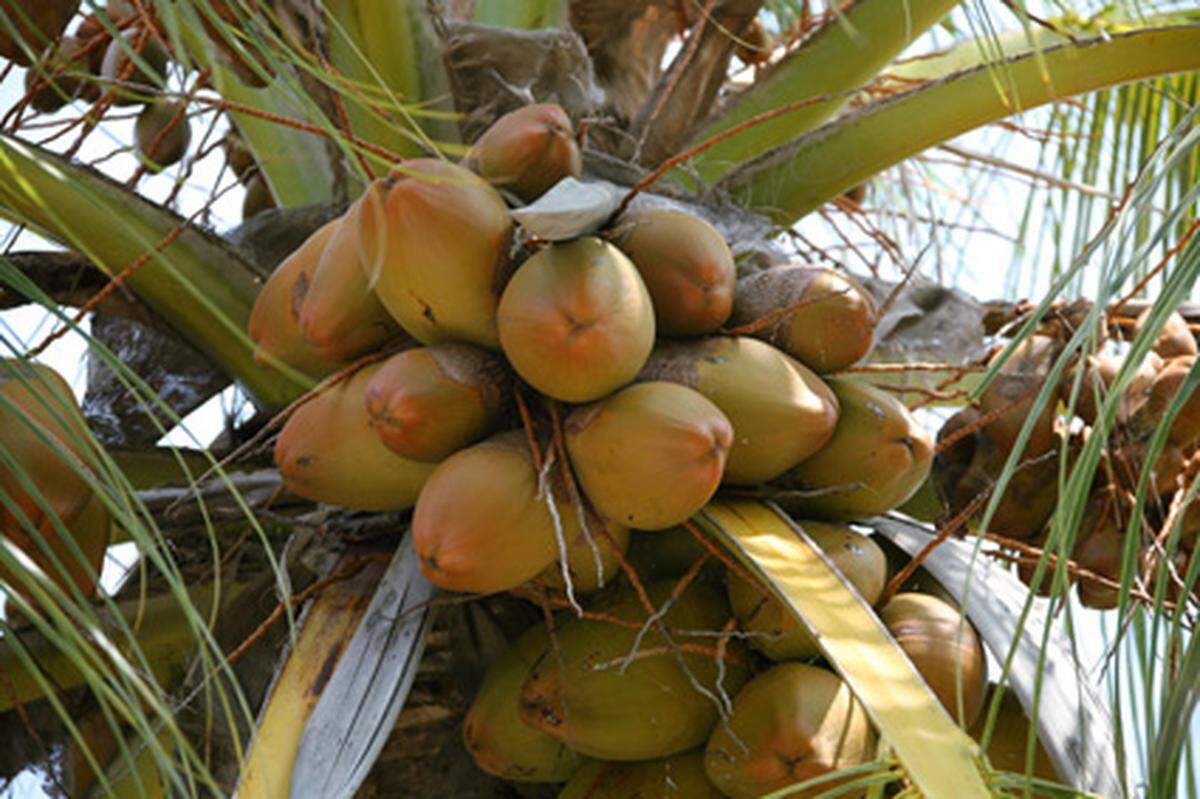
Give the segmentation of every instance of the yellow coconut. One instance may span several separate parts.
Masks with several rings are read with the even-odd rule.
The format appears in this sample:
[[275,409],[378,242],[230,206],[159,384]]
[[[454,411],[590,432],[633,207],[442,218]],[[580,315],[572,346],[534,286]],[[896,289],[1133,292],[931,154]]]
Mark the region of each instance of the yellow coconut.
[[466,165],[498,189],[510,192],[525,202],[532,202],[565,177],[580,177],[582,169],[582,154],[569,118],[560,106],[552,104],[535,104],[518,109],[499,118],[479,137],[468,156]]

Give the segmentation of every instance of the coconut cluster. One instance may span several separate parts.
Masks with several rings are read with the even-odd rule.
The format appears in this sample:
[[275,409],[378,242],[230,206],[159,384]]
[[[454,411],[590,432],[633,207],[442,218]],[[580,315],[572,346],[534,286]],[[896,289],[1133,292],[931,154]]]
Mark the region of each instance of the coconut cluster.
[[[1056,387],[1057,393],[1036,417],[1015,473],[999,500],[988,531],[1041,548],[1057,544],[1048,540],[1051,516],[1057,504],[1060,469],[1070,470],[1081,447],[1100,432],[1099,420],[1106,415],[1113,419],[1103,442],[1103,461],[1089,490],[1089,497],[1070,552],[1073,568],[1067,573],[1084,605],[1102,610],[1117,606],[1126,539],[1141,481],[1146,479],[1139,540],[1134,542],[1142,579],[1153,586],[1166,557],[1179,576],[1186,575],[1200,530],[1200,508],[1182,501],[1187,487],[1200,471],[1200,398],[1184,385],[1197,357],[1196,339],[1183,318],[1177,312],[1168,318],[1149,352],[1139,362],[1106,354],[1089,355],[1081,365],[1078,386],[1070,370]],[[1035,334],[1021,343],[982,396],[978,407],[959,411],[943,428],[933,477],[951,513],[978,518],[989,500],[995,483],[1042,388],[1051,378],[1051,369],[1062,353],[1061,336]],[[1163,447],[1152,457],[1152,439],[1170,410],[1178,404]],[[1020,559],[1019,576],[1028,583],[1033,579],[1036,556]],[[1136,335],[1150,319],[1144,313],[1132,327]],[[1179,586],[1172,579],[1168,592],[1177,599]],[[1051,590],[1048,576],[1038,586],[1044,592]],[[1119,377],[1124,381],[1123,391],[1114,390]]]
[[[710,222],[670,207],[635,206],[594,234],[567,241],[539,241],[514,222],[509,206],[532,202],[562,179],[581,175],[580,147],[570,119],[557,105],[534,105],[509,113],[483,134],[460,164],[428,158],[403,162],[284,260],[263,288],[249,326],[261,365],[325,379],[283,424],[274,455],[289,490],[313,500],[363,510],[412,510],[412,538],[426,577],[445,590],[481,594],[509,592],[563,614],[526,632],[490,672],[464,723],[464,740],[482,770],[514,781],[570,782],[563,795],[625,795],[638,780],[669,776],[699,786],[692,795],[753,796],[872,759],[877,735],[863,710],[792,615],[745,572],[704,565],[709,553],[686,523],[723,489],[771,491],[872,604],[882,597],[887,560],[875,542],[846,525],[905,503],[929,475],[933,440],[895,397],[860,380],[836,376],[870,351],[878,309],[854,279],[833,270],[795,263],[739,277],[729,245]],[[887,623],[952,714],[967,726],[976,719],[987,686],[982,648],[955,608],[934,597],[905,593],[880,609]],[[965,675],[965,707],[957,706],[957,673]]]

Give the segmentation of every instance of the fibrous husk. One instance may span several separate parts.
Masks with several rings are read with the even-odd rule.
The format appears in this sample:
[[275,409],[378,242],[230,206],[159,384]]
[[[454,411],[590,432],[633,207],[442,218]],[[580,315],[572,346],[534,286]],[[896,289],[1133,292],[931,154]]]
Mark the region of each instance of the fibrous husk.
[[255,360],[260,366],[279,369],[280,363],[313,377],[321,377],[333,371],[340,364],[322,357],[305,339],[300,328],[300,311],[323,252],[336,231],[336,222],[330,222],[321,227],[275,269],[257,297],[248,324],[249,337],[256,343]]
[[400,330],[370,287],[359,254],[357,216],[362,203],[356,203],[344,216],[334,222],[334,230],[319,259],[310,285],[300,309],[300,325],[305,338],[315,351],[323,357],[335,361],[350,360],[374,349],[399,334]]
[[80,0],[0,0],[0,15],[5,19],[0,25],[0,56],[23,66],[29,66],[32,62],[30,54],[40,53],[48,46],[57,42],[80,7]]
[[436,466],[403,458],[385,447],[373,431],[365,400],[366,387],[381,367],[373,363],[334,385],[318,387],[315,395],[297,408],[284,425],[275,448],[275,460],[287,488],[297,494],[312,500],[364,511],[402,510],[412,506]]
[[[1198,351],[1197,342],[1184,317],[1179,312],[1173,312],[1167,319],[1152,347],[1153,352],[1165,359],[1169,359],[1183,356],[1196,355]],[[1148,308],[1137,318],[1133,331],[1134,336],[1142,330],[1154,308]]]
[[186,103],[157,100],[147,104],[135,121],[135,141],[138,154],[149,168],[156,171],[179,162],[186,154],[191,142],[191,132]]
[[[1001,697],[999,711],[996,717],[985,753],[993,769],[1023,775],[1027,770],[1028,743],[1030,736],[1036,737],[1036,732],[1013,691],[1005,691]],[[1035,745],[1031,774],[1036,778],[1059,783],[1060,778],[1047,751],[1040,740]],[[968,732],[981,746],[988,715],[983,713]],[[991,685],[984,707],[989,707],[996,691],[1001,689],[996,685]]]
[[412,525],[414,541],[425,575],[436,585],[451,590],[487,593],[514,589],[538,575],[558,557],[560,539],[564,547],[580,535],[584,509],[571,501],[568,492],[559,484],[559,469],[552,464],[540,475],[524,434],[511,430],[460,451],[443,462],[432,475],[417,502]]
[[704,751],[699,749],[678,755],[636,763],[605,761],[588,762],[578,769],[564,787],[557,799],[722,799],[723,795],[709,780],[704,770]]
[[657,329],[661,335],[686,337],[714,333],[726,322],[732,309],[736,269],[729,246],[714,227],[699,217],[669,209],[653,209],[626,214],[609,237],[634,263],[645,283],[653,303]]
[[522,634],[489,669],[463,722],[463,742],[478,766],[488,773],[515,782],[559,782],[569,777],[582,764],[582,758],[558,740],[523,723],[518,709],[521,687],[530,669],[550,646],[550,633],[545,624],[539,624]]
[[[731,572],[727,575],[727,588],[730,605],[742,631],[755,634],[749,640],[753,646],[773,661],[808,660],[820,655],[818,644],[809,632],[781,602],[757,584],[750,584],[738,574]],[[798,519],[798,524],[850,582],[866,602],[873,605],[883,592],[887,571],[885,554],[872,539],[845,526]]]
[[[993,380],[979,397],[980,412],[985,415],[998,414],[983,427],[983,432],[993,441],[998,449],[1007,452],[1015,447],[1020,432],[1049,376],[1050,371],[1062,350],[1064,344],[1056,339],[1039,335],[1032,335],[1020,343],[1003,365]],[[1050,450],[1055,444],[1056,393],[1054,393],[1035,423],[1022,454],[1027,458],[1034,458]],[[992,360],[993,365],[1004,355],[999,352]]]
[[822,449],[780,478],[776,483],[784,490],[804,493],[781,498],[781,505],[795,514],[835,520],[852,520],[882,514],[900,505],[916,491],[929,474],[933,451],[932,439],[906,407],[891,395],[860,381],[849,379],[832,379],[827,382],[838,400],[840,414],[834,435]]
[[374,182],[364,194],[358,216],[362,264],[370,284],[384,306],[406,332],[425,344],[459,340],[486,347],[497,348],[496,310],[509,270],[509,247],[514,228],[503,200],[493,187],[463,167],[432,159],[417,159],[403,162],[388,178]]
[[701,393],[724,413],[734,428],[734,441],[726,464],[725,482],[750,485],[772,479],[813,455],[829,442],[838,420],[838,401],[828,386],[810,370],[766,343],[747,337],[728,338],[724,337],[685,342],[659,342],[638,379],[678,382]]
[[510,192],[526,203],[531,203],[565,177],[580,177],[582,170],[582,153],[569,117],[560,106],[553,104],[536,104],[513,111],[496,120],[474,144],[464,164],[500,190]]
[[592,402],[631,382],[645,363],[654,343],[655,325],[650,297],[634,266],[618,249],[596,238],[586,238],[548,246],[519,266],[501,298],[498,312],[499,340],[512,366],[525,381],[544,394],[568,402]]
[[367,388],[366,401],[376,432],[385,445],[398,454],[416,460],[437,462],[496,431],[503,421],[511,379],[502,360],[489,352],[464,344],[440,344],[406,350],[386,360]]
[[91,80],[89,55],[82,52],[83,44],[78,37],[64,36],[58,44],[46,49],[36,65],[29,68],[25,75],[25,89],[30,95],[30,103],[34,109],[44,113],[55,112],[77,98],[96,99],[99,95],[98,86]]
[[[873,758],[876,736],[864,708],[856,701],[847,685],[834,673],[818,667],[796,663],[782,663],[774,666],[751,680],[735,698],[729,722],[718,727],[706,746],[705,767],[709,779],[727,796],[736,799],[752,799],[838,770],[863,764]],[[788,794],[797,797],[814,797],[832,789],[838,783],[830,781],[813,790]]]
[[[521,690],[521,717],[527,724],[550,734],[586,756],[623,761],[665,757],[702,745],[718,721],[720,696],[735,693],[748,677],[747,651],[734,639],[723,644],[723,671],[713,657],[721,639],[711,634],[722,629],[730,612],[718,588],[694,582],[668,607],[661,621],[671,633],[674,645],[653,625],[638,643],[639,629],[650,614],[630,587],[619,587],[589,609],[601,617],[571,619],[557,631],[558,648],[547,651],[533,668]],[[652,605],[660,610],[677,585],[673,580],[645,586]],[[696,652],[695,646],[714,651]],[[693,651],[678,650],[685,645]]]
[[[101,76],[107,84],[104,88],[112,90],[114,106],[129,105],[142,103],[154,96],[165,80],[169,54],[156,37],[155,32],[143,33],[144,29],[133,25],[111,41],[105,53],[101,69]],[[131,53],[136,53],[137,60],[131,57]]]
[[582,489],[601,514],[629,526],[647,530],[661,530],[681,523],[702,508],[714,494],[720,482],[734,433],[728,419],[715,405],[694,390],[673,383],[654,381],[631,385],[603,401],[575,410],[565,422],[566,444]]
[[[88,483],[93,455],[84,419],[69,385],[54,370],[42,365],[5,359],[0,362],[0,450],[5,458],[0,464],[0,524],[0,536],[9,539],[62,588],[72,583],[87,597],[94,593],[109,535],[109,514],[106,506]],[[0,579],[25,595],[21,582],[0,566]],[[65,536],[69,536],[84,558],[82,562]]]
[[[610,585],[617,575],[620,565],[619,557],[629,549],[631,530],[606,520],[595,522],[589,520],[586,530],[581,528],[573,541],[568,542],[566,563],[573,593],[579,595],[592,593]],[[566,599],[566,586],[561,560],[549,565],[529,583],[513,592],[519,596],[539,602],[539,596],[545,593],[560,599]]]
[[[959,609],[932,596],[915,593],[896,594],[880,611],[880,619],[949,714],[963,726],[968,727],[977,719],[982,709],[987,686],[987,661],[977,632]],[[959,700],[961,684],[961,705]]]
[[737,284],[731,326],[738,327],[778,317],[777,321],[752,334],[791,355],[819,374],[834,372],[847,368],[866,356],[873,344],[878,309],[869,292],[849,275],[827,268],[797,264],[760,271],[741,278]]

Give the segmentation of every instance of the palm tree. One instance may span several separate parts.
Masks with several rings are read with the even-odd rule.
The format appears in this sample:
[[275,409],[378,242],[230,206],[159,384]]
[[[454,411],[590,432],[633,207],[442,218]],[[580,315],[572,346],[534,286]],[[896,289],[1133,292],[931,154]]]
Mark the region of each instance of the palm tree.
[[[489,663],[539,611],[515,599],[437,596],[415,565],[402,512],[355,512],[306,501],[284,490],[269,449],[281,421],[322,389],[310,375],[258,363],[246,325],[262,285],[281,260],[382,176],[414,157],[459,159],[497,117],[534,102],[558,103],[582,130],[585,181],[604,187],[574,215],[601,222],[640,196],[667,199],[716,225],[746,273],[797,257],[858,274],[882,305],[876,354],[856,371],[924,410],[928,425],[1009,385],[1008,359],[1042,335],[1058,344],[1007,411],[1019,408],[1016,443],[988,468],[988,487],[968,509],[931,485],[898,515],[869,522],[900,561],[923,567],[965,610],[1070,789],[1033,777],[1036,738],[1023,751],[1026,775],[998,769],[937,702],[865,601],[763,492],[724,493],[693,521],[696,536],[770,588],[822,640],[822,654],[853,690],[883,737],[875,759],[839,775],[868,795],[1194,795],[1198,784],[1188,740],[1200,654],[1190,634],[1198,572],[1180,523],[1198,487],[1186,468],[1166,500],[1149,489],[1199,371],[1181,368],[1182,392],[1142,431],[1136,463],[1121,449],[1122,397],[1160,333],[1185,316],[1200,254],[1195,241],[1200,6],[1191,3],[994,0],[321,0],[0,0],[0,53],[14,64],[0,81],[0,212],[15,225],[0,270],[0,308],[39,307],[53,323],[30,341],[8,334],[0,390],[0,592],[9,599],[0,639],[0,725],[17,745],[2,757],[4,776],[37,773],[53,789],[73,795],[387,796],[543,796],[477,772],[459,741],[462,714]],[[1041,538],[1014,542],[994,521],[1024,472],[1042,411],[1069,418],[1090,389],[1087,356],[1107,346],[1123,354],[1077,444],[1063,444],[1043,482],[1055,490]],[[1081,566],[1074,542],[1090,534],[1098,477],[1127,469],[1111,488],[1123,492],[1116,564],[1107,574]],[[89,539],[50,510],[56,497],[23,453],[39,451],[68,464],[75,497],[96,497]],[[24,368],[63,338],[86,344],[89,377],[81,417],[52,376]],[[217,395],[225,401],[221,435],[179,446],[179,423]],[[135,554],[125,580],[93,593],[100,556],[122,543]],[[1116,609],[1101,616],[1073,600],[1072,581],[1110,591]],[[1004,700],[996,691],[977,737],[990,740]],[[984,304],[958,290],[968,283],[1007,298]],[[1099,652],[1109,655],[1099,677],[1076,666]],[[1003,565],[1016,559],[1043,601]]]

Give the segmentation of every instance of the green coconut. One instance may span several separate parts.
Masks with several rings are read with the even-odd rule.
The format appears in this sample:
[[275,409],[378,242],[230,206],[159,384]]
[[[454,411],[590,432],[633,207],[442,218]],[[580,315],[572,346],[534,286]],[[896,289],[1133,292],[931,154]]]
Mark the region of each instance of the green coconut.
[[856,280],[845,273],[826,268],[806,265],[790,265],[763,270],[743,277],[737,283],[731,326],[736,327],[777,320],[752,334],[789,354],[819,374],[844,370],[865,357],[873,345],[878,311],[873,298]]
[[693,388],[717,406],[733,425],[734,437],[725,468],[725,483],[752,484],[775,478],[818,452],[829,442],[838,420],[838,401],[828,386],[808,368],[764,342],[748,337],[724,337],[685,342],[659,341],[638,380],[666,380]]
[[503,421],[511,379],[502,360],[489,352],[464,344],[442,344],[406,350],[386,360],[367,388],[366,401],[376,432],[386,446],[402,456],[421,461],[439,461],[459,450],[497,431]]
[[[735,799],[751,799],[843,769],[864,764],[874,758],[876,736],[864,708],[854,698],[848,686],[837,675],[825,669],[798,663],[780,663],[753,678],[734,699],[732,712],[726,723],[717,727],[705,750],[705,770],[710,780],[726,796]],[[829,781],[817,788],[788,795],[799,797],[815,797],[834,788],[839,782]]]
[[434,158],[405,161],[388,178],[375,181],[364,194],[358,216],[362,263],[367,279],[386,309],[412,337],[428,344],[457,340],[491,348],[499,346],[495,311],[509,271],[509,249],[514,227],[502,198],[491,186],[467,169]]
[[715,405],[695,391],[681,385],[664,382],[646,382],[629,386],[601,402],[575,410],[565,421],[566,445],[576,474],[584,492],[602,515],[638,529],[660,530],[682,523],[705,505],[719,486],[734,432],[728,420]]
[[177,163],[183,159],[191,143],[191,130],[187,114],[187,103],[158,100],[147,104],[135,121],[135,137],[136,151],[146,165],[155,172]]
[[[652,531],[633,531],[627,558],[630,565],[642,580],[655,580],[681,577],[709,550],[685,527],[681,525],[666,530]],[[711,558],[700,574],[723,580],[723,568],[718,560]]]
[[582,154],[569,117],[560,106],[553,104],[535,104],[518,109],[499,118],[480,136],[469,153],[465,164],[499,190],[510,192],[526,203],[532,202],[565,177],[580,177],[582,169]]
[[633,763],[609,761],[594,761],[586,763],[576,771],[558,795],[558,799],[722,799],[723,795],[709,780],[704,770],[704,751],[698,749],[670,757]]
[[732,310],[736,269],[730,248],[719,232],[704,220],[690,214],[667,209],[657,209],[626,214],[609,238],[635,263],[653,302],[657,330],[662,335],[684,337],[714,333],[726,322]]
[[[757,584],[750,584],[738,574],[730,572],[727,576],[728,599],[742,631],[752,634],[750,644],[773,661],[808,660],[821,655],[819,645],[807,630],[781,602]],[[872,539],[845,526],[805,520],[797,523],[869,604],[874,604],[882,594],[887,574],[887,560],[882,550]]]
[[797,493],[781,502],[793,514],[836,520],[861,519],[884,513],[900,505],[912,496],[929,474],[933,450],[932,439],[903,404],[889,394],[860,381],[849,379],[832,379],[827,382],[838,399],[840,414],[835,432],[825,447],[780,478],[778,486]]
[[[718,588],[694,582],[668,606],[660,622],[672,633],[675,649],[655,625],[638,639],[648,614],[635,591],[623,585],[590,608],[598,617],[568,620],[558,631],[558,650],[546,652],[530,671],[521,691],[521,716],[525,723],[549,734],[586,756],[610,760],[631,761],[665,757],[695,748],[705,741],[719,721],[719,695],[735,693],[748,677],[747,652],[736,639],[725,642],[721,668],[714,657],[719,640],[711,635],[689,635],[688,631],[721,631],[730,612]],[[675,580],[648,584],[645,588],[654,607],[662,609],[676,586]]]
[[501,298],[498,313],[499,337],[505,354],[520,377],[545,395],[568,402],[588,402],[601,398],[633,380],[646,361],[653,346],[655,332],[653,308],[644,283],[629,260],[612,245],[591,237],[545,247],[518,268]]
[[462,728],[464,744],[478,766],[487,773],[513,782],[559,782],[568,778],[584,760],[560,741],[523,723],[520,718],[519,703],[521,687],[530,669],[550,646],[550,633],[543,623],[523,633],[489,669],[465,717]]
[[275,461],[289,490],[308,499],[365,511],[402,510],[413,506],[423,485],[433,472],[435,465],[403,458],[385,447],[373,430],[373,424],[365,405],[365,390],[382,365],[372,363],[349,378],[331,386],[318,388],[314,397],[301,405],[288,417],[275,447]]

